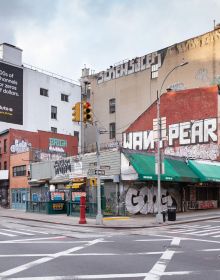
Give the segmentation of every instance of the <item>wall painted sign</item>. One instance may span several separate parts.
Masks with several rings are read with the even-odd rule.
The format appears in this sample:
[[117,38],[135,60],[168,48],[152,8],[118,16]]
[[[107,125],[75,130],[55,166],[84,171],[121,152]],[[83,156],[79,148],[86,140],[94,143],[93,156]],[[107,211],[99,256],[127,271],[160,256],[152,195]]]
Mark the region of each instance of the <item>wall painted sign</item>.
[[[219,155],[219,151],[217,145],[218,136],[217,135],[217,118],[209,118],[211,119],[197,120],[191,120],[191,121],[173,124],[166,126],[166,122],[162,124],[161,139],[161,148],[166,146],[165,150],[165,154],[193,157],[207,159],[215,159]],[[152,150],[156,148],[157,136],[157,126],[154,130],[146,131],[123,133],[123,147],[125,148],[137,150]],[[192,147],[199,145],[197,149]]]
[[0,121],[10,123],[22,125],[23,123],[23,69],[16,67],[0,62]]
[[62,153],[66,152],[64,150],[65,147],[67,147],[67,141],[62,139],[50,138],[49,139],[49,151]]
[[148,69],[152,67],[152,65],[158,69],[160,68],[163,63],[163,61],[167,51],[167,49],[164,49],[159,51],[148,54],[141,57],[137,57],[131,60],[125,61],[122,62],[115,66],[110,66],[110,68],[106,70],[108,71],[103,71],[98,74],[98,78],[97,82],[98,84],[114,79],[134,73]]

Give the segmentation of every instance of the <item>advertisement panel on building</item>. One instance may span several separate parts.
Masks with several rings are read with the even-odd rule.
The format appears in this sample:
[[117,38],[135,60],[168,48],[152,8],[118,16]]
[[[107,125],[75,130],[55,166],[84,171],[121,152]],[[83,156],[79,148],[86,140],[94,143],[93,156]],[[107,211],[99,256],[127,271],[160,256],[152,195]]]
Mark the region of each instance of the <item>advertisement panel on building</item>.
[[23,69],[0,62],[0,121],[10,123],[23,125]]

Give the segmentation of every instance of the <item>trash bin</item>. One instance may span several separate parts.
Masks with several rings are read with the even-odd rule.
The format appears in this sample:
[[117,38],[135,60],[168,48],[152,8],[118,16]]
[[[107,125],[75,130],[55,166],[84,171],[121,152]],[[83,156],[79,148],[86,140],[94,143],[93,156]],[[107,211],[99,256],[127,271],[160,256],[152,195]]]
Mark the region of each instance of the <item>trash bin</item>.
[[169,207],[168,210],[168,221],[176,221],[176,207]]

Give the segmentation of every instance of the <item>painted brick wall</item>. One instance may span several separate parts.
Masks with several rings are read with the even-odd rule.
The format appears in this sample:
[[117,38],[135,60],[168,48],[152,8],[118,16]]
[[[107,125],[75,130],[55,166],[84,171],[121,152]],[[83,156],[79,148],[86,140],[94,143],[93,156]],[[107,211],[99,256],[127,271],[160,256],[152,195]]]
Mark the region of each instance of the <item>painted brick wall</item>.
[[[168,92],[161,95],[160,112],[161,117],[167,117],[167,125],[193,120],[197,120],[209,118],[213,118],[218,116],[218,89],[216,85],[211,87],[199,88],[189,90],[185,90],[176,92]],[[144,131],[153,129],[153,119],[157,118],[157,105],[155,101],[151,106],[132,123],[126,131],[127,132]]]

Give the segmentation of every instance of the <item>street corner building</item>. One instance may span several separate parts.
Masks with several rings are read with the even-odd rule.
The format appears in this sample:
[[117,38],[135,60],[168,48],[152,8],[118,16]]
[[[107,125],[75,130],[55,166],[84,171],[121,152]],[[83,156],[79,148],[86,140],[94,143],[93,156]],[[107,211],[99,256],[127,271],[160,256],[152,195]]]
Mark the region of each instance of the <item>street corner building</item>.
[[[176,207],[178,211],[185,211],[193,209],[203,209],[216,208],[220,206],[220,170],[219,135],[220,93],[218,85],[209,87],[178,91],[170,91],[162,94],[160,102],[160,112],[161,136],[160,141],[162,169],[161,172],[161,183],[162,181],[161,198],[162,210],[166,210],[170,206]],[[126,200],[127,211],[133,214],[142,213],[144,214],[157,212],[157,175],[155,165],[157,158],[158,124],[157,115],[157,103],[155,102],[136,119],[126,130],[123,134],[123,155],[121,168],[121,177],[127,187]]]
[[[81,100],[81,93],[79,84],[73,80],[61,76],[23,63],[22,58],[22,49],[7,43],[2,43],[0,46],[0,206],[9,206],[23,209],[28,196],[28,179],[30,171],[30,163],[37,160],[42,161],[48,160],[54,157],[59,157],[74,155],[78,154],[78,142],[81,137],[81,129],[79,124],[71,122],[71,109],[73,104]],[[27,156],[23,155],[26,152],[31,154]]]

